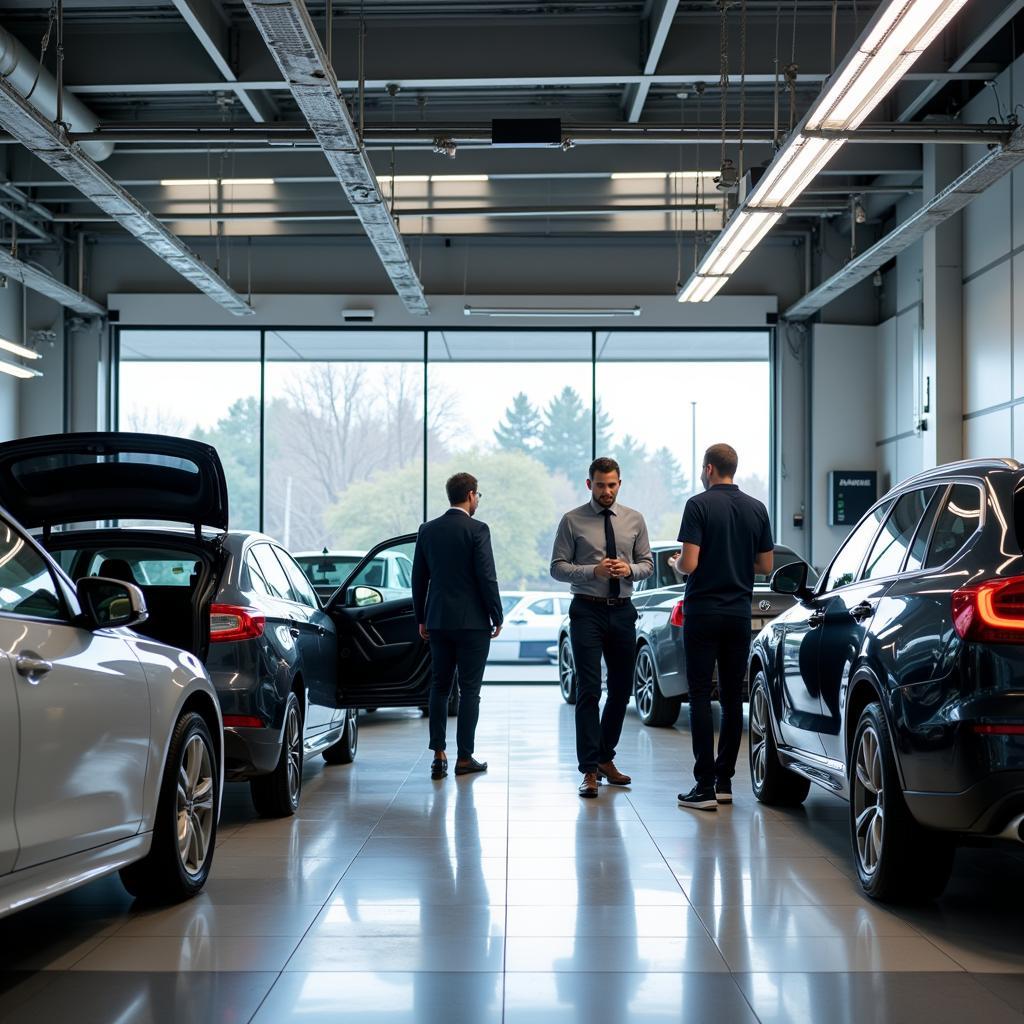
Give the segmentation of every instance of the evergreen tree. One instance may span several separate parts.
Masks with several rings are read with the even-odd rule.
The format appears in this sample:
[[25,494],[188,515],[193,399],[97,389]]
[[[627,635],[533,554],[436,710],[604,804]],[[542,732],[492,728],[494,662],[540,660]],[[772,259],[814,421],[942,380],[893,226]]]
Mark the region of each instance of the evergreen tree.
[[661,447],[654,452],[650,459],[651,464],[659,478],[662,482],[669,497],[674,501],[678,501],[688,494],[690,483],[683,471],[678,461],[667,447]]
[[536,454],[552,473],[561,473],[569,479],[583,478],[591,461],[592,424],[590,412],[585,406],[580,396],[573,388],[566,386],[548,405],[544,412],[544,420],[541,433],[542,446]]
[[525,393],[520,392],[514,396],[512,405],[506,409],[503,420],[494,431],[495,438],[500,449],[528,453],[536,450],[541,441],[542,421],[537,409],[530,403]]

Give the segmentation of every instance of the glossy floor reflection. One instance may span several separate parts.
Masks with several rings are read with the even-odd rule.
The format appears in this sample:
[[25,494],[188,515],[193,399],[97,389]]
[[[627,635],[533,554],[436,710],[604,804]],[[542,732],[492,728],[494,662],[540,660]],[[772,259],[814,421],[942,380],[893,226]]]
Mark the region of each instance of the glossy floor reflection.
[[430,782],[426,722],[413,712],[383,711],[363,718],[358,760],[348,767],[307,764],[302,812],[291,820],[256,819],[245,786],[228,786],[216,860],[207,891],[191,903],[166,909],[136,909],[116,879],[107,879],[1,922],[0,1020],[107,1022],[404,1022],[408,1024],[695,1022],[904,1022],[1021,1021],[1024,1011],[1023,854],[1014,848],[961,850],[947,896],[924,908],[891,910],[864,899],[851,872],[845,805],[817,792],[797,811],[772,811],[753,803],[744,766],[736,780],[737,804],[712,816],[679,810],[674,795],[691,781],[686,710],[674,730],[647,730],[629,713],[618,760],[635,778],[628,791],[603,787],[598,801],[580,801],[575,792],[573,713],[553,687],[487,686],[476,753],[492,765],[487,775]]

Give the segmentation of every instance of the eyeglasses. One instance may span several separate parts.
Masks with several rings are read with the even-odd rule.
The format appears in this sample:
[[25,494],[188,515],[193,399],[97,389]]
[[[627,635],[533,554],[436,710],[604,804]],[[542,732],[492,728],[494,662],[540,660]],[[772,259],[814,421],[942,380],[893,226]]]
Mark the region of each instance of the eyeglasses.
[[473,493],[475,493],[478,500],[482,499],[482,492],[477,491]]

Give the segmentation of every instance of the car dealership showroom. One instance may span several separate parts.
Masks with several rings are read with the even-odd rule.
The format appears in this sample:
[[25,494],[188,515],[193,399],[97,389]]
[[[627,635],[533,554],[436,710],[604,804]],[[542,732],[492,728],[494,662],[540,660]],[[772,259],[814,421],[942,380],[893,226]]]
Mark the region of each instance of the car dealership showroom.
[[0,0],[0,1022],[108,1024],[863,1024],[1024,1024],[1024,12],[1024,0]]

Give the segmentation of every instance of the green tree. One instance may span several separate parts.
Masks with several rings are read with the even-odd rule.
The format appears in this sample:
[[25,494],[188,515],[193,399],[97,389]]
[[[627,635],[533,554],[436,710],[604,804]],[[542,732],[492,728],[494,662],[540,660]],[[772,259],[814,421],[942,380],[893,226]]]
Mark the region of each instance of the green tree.
[[198,427],[193,433],[193,438],[215,446],[223,465],[228,485],[230,522],[233,529],[259,529],[260,433],[260,409],[258,397],[247,397],[234,402],[225,414],[208,431]]
[[542,445],[538,455],[550,471],[561,473],[571,480],[585,472],[591,460],[592,427],[590,410],[586,408],[580,396],[573,388],[567,386],[553,398],[544,411],[544,420],[541,436]]
[[499,448],[506,451],[530,452],[536,449],[541,442],[541,436],[543,425],[540,415],[525,393],[520,392],[514,396],[512,405],[506,409],[503,420],[493,432]]

